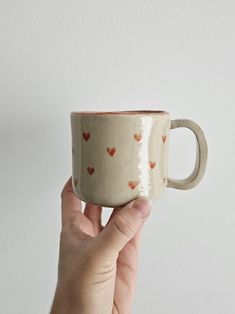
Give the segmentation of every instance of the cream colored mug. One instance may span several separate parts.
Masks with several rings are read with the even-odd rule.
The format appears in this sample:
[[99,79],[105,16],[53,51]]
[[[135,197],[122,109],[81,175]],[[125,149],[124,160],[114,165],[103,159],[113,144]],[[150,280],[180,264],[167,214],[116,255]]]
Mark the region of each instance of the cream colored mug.
[[[194,121],[182,119],[178,120],[171,120],[169,114],[164,111],[141,110],[136,111],[94,112],[71,112],[72,148],[72,182],[75,194],[83,201],[107,207],[121,206],[132,200],[142,196],[146,196],[153,200],[158,198],[167,187],[185,190],[190,189],[197,185],[204,175],[207,161],[207,143],[202,130]],[[197,147],[197,155],[195,167],[191,175],[183,180],[168,178],[168,156],[169,130],[184,127],[193,131],[196,137]]]

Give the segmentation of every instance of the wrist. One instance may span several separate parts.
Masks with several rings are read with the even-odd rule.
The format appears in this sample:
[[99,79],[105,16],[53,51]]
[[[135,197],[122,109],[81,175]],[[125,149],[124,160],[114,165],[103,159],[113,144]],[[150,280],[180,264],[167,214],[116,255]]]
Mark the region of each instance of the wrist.
[[80,311],[80,307],[79,298],[76,298],[72,290],[72,289],[71,285],[63,283],[58,283],[56,288],[55,295],[53,301],[51,312],[50,314],[74,314],[81,313]]

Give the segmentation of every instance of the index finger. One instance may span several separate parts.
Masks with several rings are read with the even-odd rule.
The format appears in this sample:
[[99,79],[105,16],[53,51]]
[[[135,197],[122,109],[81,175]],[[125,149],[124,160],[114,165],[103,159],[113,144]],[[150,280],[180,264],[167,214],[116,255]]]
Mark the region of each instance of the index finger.
[[72,177],[70,177],[63,188],[62,193],[61,191],[62,211],[62,226],[63,226],[72,222],[76,220],[82,213],[81,211],[82,207],[81,200],[77,197],[73,190],[72,183]]

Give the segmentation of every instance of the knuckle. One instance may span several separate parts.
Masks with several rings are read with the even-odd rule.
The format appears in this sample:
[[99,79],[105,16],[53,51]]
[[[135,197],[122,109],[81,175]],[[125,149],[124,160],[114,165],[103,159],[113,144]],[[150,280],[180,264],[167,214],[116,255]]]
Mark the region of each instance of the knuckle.
[[69,234],[71,234],[69,235],[75,234],[75,235],[80,233],[83,227],[83,223],[80,221],[75,221],[71,220],[73,221],[68,221],[67,223],[63,225],[61,233],[65,235],[65,236]]
[[60,232],[60,240],[64,240],[66,238],[70,235],[70,231],[67,227],[63,227]]
[[62,200],[64,198],[66,198],[71,194],[70,191],[67,190],[66,187],[63,187],[62,191],[61,192],[61,196]]
[[61,199],[63,199],[65,193],[64,188],[61,192],[60,197],[61,195]]
[[134,229],[131,223],[124,217],[122,215],[116,214],[115,218],[113,222],[114,228],[120,233],[126,237],[129,237],[133,235],[134,231]]
[[64,223],[62,227],[61,234],[60,232],[62,238],[63,237],[68,237],[66,236],[74,234],[79,230],[80,230],[78,226],[78,223],[75,221],[69,221],[65,223]]

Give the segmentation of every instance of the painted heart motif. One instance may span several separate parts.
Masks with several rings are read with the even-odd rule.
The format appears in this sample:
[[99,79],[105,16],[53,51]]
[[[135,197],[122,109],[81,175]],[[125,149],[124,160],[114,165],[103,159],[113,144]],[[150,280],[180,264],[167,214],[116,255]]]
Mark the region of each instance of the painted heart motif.
[[167,136],[166,135],[162,135],[162,139],[163,143],[165,143],[167,138]]
[[156,162],[154,161],[149,161],[149,165],[151,169],[154,169],[156,165]]
[[128,185],[130,188],[131,189],[133,190],[134,189],[138,186],[139,182],[137,181],[130,181],[129,180]]
[[93,167],[89,167],[88,165],[87,170],[90,175],[91,175],[95,172],[95,168]]
[[89,141],[88,140],[90,137],[90,132],[83,132],[82,134],[85,141]]
[[134,134],[134,139],[138,142],[140,142],[142,138],[142,136],[139,132],[139,134]]
[[76,179],[74,179],[74,186],[76,187],[78,183],[78,180]]
[[116,151],[116,148],[112,147],[114,148],[107,147],[107,149],[106,149],[108,153],[112,158],[115,153]]

